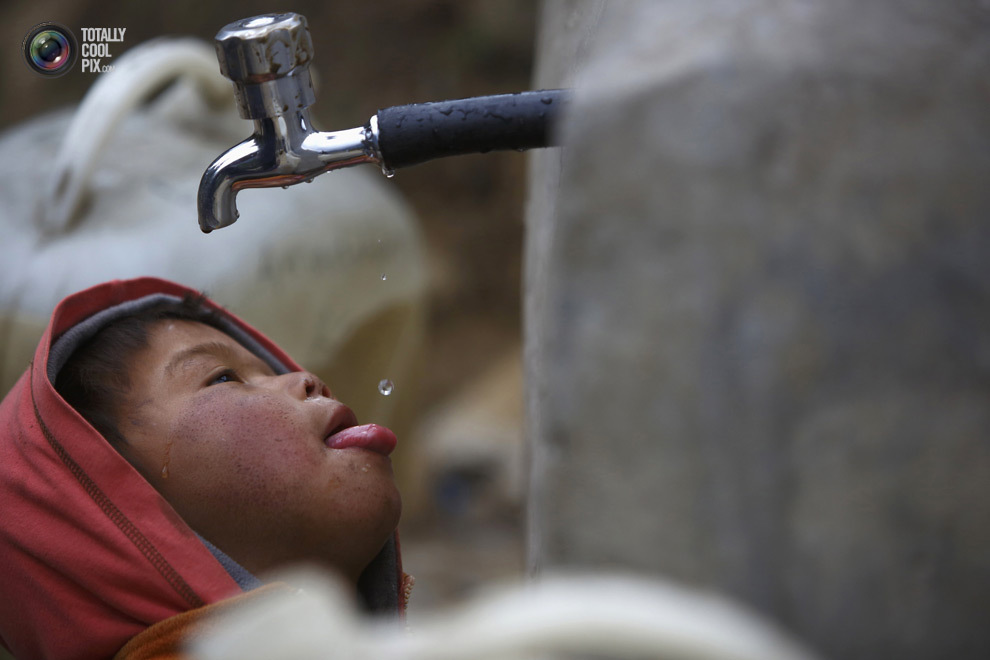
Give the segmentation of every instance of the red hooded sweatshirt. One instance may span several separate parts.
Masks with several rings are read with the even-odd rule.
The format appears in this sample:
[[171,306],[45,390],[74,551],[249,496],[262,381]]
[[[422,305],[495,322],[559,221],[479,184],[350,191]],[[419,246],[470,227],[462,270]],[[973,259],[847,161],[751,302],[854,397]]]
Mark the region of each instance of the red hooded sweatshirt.
[[[0,642],[19,659],[111,658],[131,639],[154,624],[175,617],[177,621],[191,618],[188,613],[243,593],[260,583],[215,548],[208,547],[144,478],[115,449],[53,389],[54,378],[73,350],[109,321],[142,306],[196,292],[165,280],[143,278],[105,283],[65,298],[55,309],[30,366],[0,405]],[[390,541],[365,572],[359,585],[370,608],[380,612],[403,608],[399,585],[404,586],[396,540]],[[282,373],[301,370],[282,350],[246,323],[221,310],[227,333]]]

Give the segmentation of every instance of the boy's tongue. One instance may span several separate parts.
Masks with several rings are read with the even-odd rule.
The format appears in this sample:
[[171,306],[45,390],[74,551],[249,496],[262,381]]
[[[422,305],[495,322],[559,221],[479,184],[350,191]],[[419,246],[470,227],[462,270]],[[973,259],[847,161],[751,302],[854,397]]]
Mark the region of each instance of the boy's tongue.
[[328,447],[334,449],[345,449],[355,447],[369,450],[387,456],[394,450],[397,443],[396,437],[392,431],[385,427],[374,424],[366,424],[347,428],[328,437],[325,442]]

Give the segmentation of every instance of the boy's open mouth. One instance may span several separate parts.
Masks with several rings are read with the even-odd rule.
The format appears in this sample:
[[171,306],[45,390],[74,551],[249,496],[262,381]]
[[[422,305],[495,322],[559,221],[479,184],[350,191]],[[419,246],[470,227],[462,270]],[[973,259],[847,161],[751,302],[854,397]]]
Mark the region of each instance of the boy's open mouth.
[[325,444],[332,449],[343,449],[356,448],[365,449],[387,457],[395,448],[397,443],[396,437],[390,429],[376,424],[365,424],[363,425],[349,426],[331,433],[325,440]]

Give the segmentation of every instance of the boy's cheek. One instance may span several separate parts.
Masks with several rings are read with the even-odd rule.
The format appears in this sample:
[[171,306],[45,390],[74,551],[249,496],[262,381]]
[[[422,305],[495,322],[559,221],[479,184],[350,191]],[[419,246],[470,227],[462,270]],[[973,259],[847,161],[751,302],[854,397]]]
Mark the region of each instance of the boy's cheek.
[[140,430],[154,424],[153,418],[157,412],[160,416],[160,412],[156,408],[154,399],[150,397],[145,397],[133,403],[129,402],[122,407],[122,409],[118,409],[118,416],[123,423],[120,430],[125,437],[128,437],[128,431]]
[[167,407],[167,401],[160,401],[150,397],[145,397],[134,401],[129,401],[117,410],[118,429],[129,444],[146,446],[162,443],[167,436],[170,416]]

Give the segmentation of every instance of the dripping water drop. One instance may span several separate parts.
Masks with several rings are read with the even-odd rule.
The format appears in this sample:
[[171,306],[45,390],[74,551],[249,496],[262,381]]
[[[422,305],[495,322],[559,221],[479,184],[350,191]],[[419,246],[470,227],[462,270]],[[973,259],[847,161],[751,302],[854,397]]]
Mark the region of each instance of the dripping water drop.
[[[169,475],[170,454],[174,440],[169,438],[166,443],[162,470],[161,471],[161,475],[163,479],[167,479]],[[168,326],[171,330],[172,325]]]
[[386,273],[382,273],[381,278],[382,281],[386,281],[387,280],[387,276]]
[[394,385],[392,381],[388,379],[382,379],[378,385],[378,390],[383,396],[387,396],[391,395],[394,389]]

